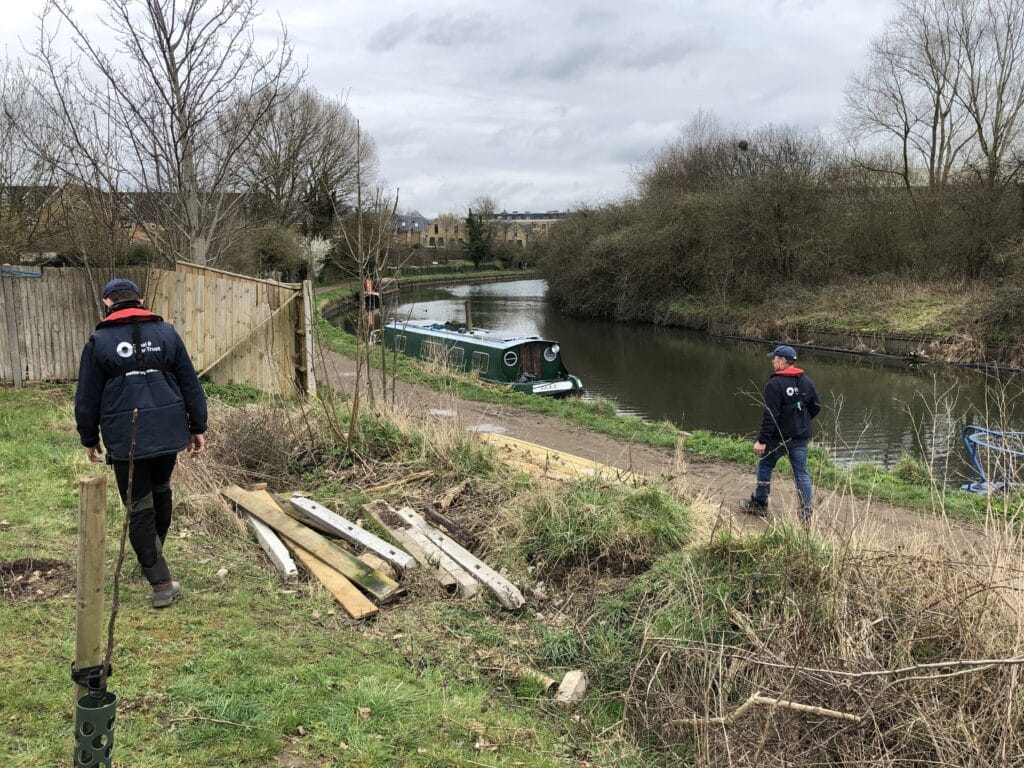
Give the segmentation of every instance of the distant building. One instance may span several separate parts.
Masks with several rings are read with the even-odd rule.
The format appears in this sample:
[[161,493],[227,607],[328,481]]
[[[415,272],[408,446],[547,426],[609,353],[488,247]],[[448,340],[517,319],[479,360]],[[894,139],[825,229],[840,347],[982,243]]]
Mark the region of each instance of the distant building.
[[[465,234],[462,220],[453,220],[448,214],[429,221],[416,211],[409,214],[399,214],[394,217],[393,242],[402,245],[419,245],[426,248],[447,248],[465,242]],[[503,211],[486,219],[492,226],[500,241],[526,248],[533,239],[545,236],[554,223],[568,216],[568,212],[552,211],[537,213],[531,212]]]
[[394,215],[393,242],[397,244],[406,245],[422,244],[422,237],[431,222],[416,210],[408,214],[398,214]]

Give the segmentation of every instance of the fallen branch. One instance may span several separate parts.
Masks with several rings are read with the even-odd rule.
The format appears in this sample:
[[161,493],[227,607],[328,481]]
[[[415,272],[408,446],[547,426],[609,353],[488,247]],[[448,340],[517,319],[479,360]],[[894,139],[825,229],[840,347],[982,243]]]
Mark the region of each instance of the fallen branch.
[[434,504],[440,512],[446,511],[463,492],[467,489],[471,481],[467,479],[445,492],[441,498]]
[[368,494],[378,494],[390,489],[407,483],[416,482],[425,479],[434,475],[433,471],[428,470],[411,474],[403,478],[378,486],[367,489],[364,492]]
[[[1024,657],[1017,657],[986,659],[959,659],[910,665],[894,669],[885,669],[856,672],[826,668],[808,667],[790,663],[769,661],[750,654],[742,653],[740,649],[733,647],[731,652],[745,661],[761,666],[817,675],[831,676],[852,679],[895,676],[926,670],[947,669],[958,669],[966,671],[982,671],[995,666],[1024,665]],[[707,648],[698,644],[688,645],[680,645],[675,638],[651,636],[650,641],[668,643],[673,649],[680,651],[711,651],[720,652],[720,648]]]
[[709,725],[729,725],[742,717],[754,706],[760,705],[791,710],[858,723],[863,722],[861,716],[826,708],[803,704],[787,700],[763,696],[758,692],[753,694],[735,710],[727,715],[704,718],[691,718],[675,719],[675,724],[690,725],[695,727]]

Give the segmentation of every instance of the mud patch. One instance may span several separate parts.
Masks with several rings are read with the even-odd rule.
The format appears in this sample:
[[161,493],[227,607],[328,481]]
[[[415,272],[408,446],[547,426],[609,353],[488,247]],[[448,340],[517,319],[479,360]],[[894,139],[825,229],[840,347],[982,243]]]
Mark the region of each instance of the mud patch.
[[75,586],[75,579],[72,567],[68,564],[60,561],[36,558],[22,558],[15,560],[0,562],[0,599],[10,602],[28,602],[45,600],[73,590]]

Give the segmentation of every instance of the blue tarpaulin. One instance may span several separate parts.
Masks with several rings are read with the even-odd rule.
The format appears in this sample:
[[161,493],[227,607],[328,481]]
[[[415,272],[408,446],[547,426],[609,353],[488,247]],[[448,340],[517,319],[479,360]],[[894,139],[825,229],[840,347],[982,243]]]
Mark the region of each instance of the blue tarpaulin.
[[0,276],[7,277],[28,278],[41,279],[42,273],[40,269],[18,267],[7,264],[5,264],[0,267]]

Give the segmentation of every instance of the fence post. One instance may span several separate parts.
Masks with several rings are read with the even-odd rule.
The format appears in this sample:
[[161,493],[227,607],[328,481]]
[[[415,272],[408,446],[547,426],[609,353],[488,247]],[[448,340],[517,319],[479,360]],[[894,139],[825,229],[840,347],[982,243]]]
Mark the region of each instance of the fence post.
[[12,368],[13,384],[15,388],[23,387],[22,368],[19,346],[19,336],[17,326],[17,316],[13,286],[13,278],[7,277],[0,277],[2,284],[3,301],[5,312],[5,320],[8,331],[8,342],[10,361]]
[[[75,669],[80,669],[100,665],[103,660],[104,568],[105,560],[105,533],[107,498],[107,480],[104,474],[79,478],[79,497],[77,583],[76,642]],[[88,692],[86,688],[76,685],[75,702]]]
[[306,279],[302,284],[302,305],[299,320],[302,331],[302,353],[300,357],[305,366],[305,393],[309,395],[316,395],[316,384],[314,370],[314,359],[313,316],[315,309],[315,296],[312,281]]

